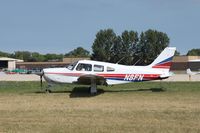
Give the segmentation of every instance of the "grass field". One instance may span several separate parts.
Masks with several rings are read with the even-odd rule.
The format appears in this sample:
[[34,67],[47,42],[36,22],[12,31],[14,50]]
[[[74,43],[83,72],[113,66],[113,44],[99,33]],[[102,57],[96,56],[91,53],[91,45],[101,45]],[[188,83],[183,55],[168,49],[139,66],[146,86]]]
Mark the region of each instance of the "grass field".
[[92,96],[87,93],[88,88],[85,86],[70,85],[60,86],[53,86],[53,93],[47,94],[40,90],[39,82],[0,82],[0,132],[17,132],[22,133],[53,132],[72,132],[79,133],[98,132],[109,132],[119,133],[123,132],[150,133],[200,133],[200,82],[165,82],[161,84],[157,82],[134,83],[122,85],[110,86],[109,87],[99,86],[98,94]]

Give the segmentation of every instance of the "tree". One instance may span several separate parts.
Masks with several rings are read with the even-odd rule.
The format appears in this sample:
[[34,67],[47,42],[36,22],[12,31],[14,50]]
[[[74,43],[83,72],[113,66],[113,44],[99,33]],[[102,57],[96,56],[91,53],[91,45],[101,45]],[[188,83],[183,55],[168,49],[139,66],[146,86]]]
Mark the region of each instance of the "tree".
[[[96,38],[93,44],[92,48],[93,50],[92,59],[100,61],[104,61],[108,62],[117,63],[119,60],[121,64],[125,64],[128,65],[133,64],[133,59],[136,48],[136,46],[138,42],[138,36],[137,32],[131,31],[124,31],[121,36],[116,36],[116,35],[112,29],[109,29],[105,30],[101,30],[97,33]],[[126,59],[121,59],[124,58]]]
[[192,49],[188,51],[187,56],[200,56],[200,49]]
[[44,54],[45,60],[43,61],[62,61],[63,57],[64,57],[63,54],[46,54],[45,56]]
[[16,51],[14,54],[14,58],[21,59],[25,61],[27,61],[31,60],[31,52],[27,51]]
[[4,52],[0,51],[0,57],[11,57],[11,54],[9,53]]
[[117,36],[117,38],[114,43],[112,50],[113,56],[110,62],[118,63],[117,62],[119,61],[120,64],[128,65],[132,65],[134,62],[133,60],[135,59],[134,56],[136,52],[136,46],[138,42],[138,36],[137,32],[131,31],[124,31],[121,36]]
[[28,61],[36,62],[40,62],[45,61],[45,59],[44,55],[41,54],[36,52],[33,52],[31,55],[31,60]]
[[122,64],[129,65],[133,64],[134,56],[136,53],[136,47],[139,39],[138,37],[138,33],[133,31],[124,31],[121,36],[122,40],[122,50],[121,54],[124,55],[122,56],[127,58],[124,60],[122,60]]
[[137,48],[137,54],[139,58],[141,58],[142,61],[141,64],[145,65],[149,64],[160,54],[163,49],[169,45],[169,40],[170,40],[166,33],[155,31],[157,30],[151,30],[151,29],[144,32],[142,32],[140,36],[140,40],[138,45]]
[[122,51],[123,51],[122,47],[122,43],[120,35],[119,37],[118,35],[114,41],[114,43],[111,51],[112,53],[111,54],[111,58],[109,62],[116,63],[122,59],[123,59]]
[[180,51],[179,53],[176,49],[175,54],[175,56],[180,56]]
[[63,54],[49,54],[43,55],[39,53],[35,52],[23,51],[17,51],[11,56],[14,58],[21,59],[27,62],[36,62],[40,61],[38,62],[43,61],[62,61],[63,57]]
[[90,52],[81,47],[79,47],[65,54],[65,57],[90,57]]
[[111,61],[111,57],[113,56],[113,52],[112,49],[113,51],[114,42],[115,42],[117,38],[116,35],[112,29],[107,29],[105,30],[100,30],[96,35],[96,37],[92,46],[93,53],[91,58],[94,60],[103,61],[107,62]]

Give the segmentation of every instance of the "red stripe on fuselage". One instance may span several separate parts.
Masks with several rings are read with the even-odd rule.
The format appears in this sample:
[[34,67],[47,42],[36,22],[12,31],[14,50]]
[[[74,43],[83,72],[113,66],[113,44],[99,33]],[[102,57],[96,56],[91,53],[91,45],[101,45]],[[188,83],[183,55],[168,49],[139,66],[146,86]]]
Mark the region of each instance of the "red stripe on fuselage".
[[172,63],[173,62],[167,62],[165,63],[153,66],[152,68],[158,68],[169,69]]
[[[136,76],[141,75],[143,75],[144,78],[151,78],[149,79],[153,78],[157,78],[160,77],[160,74],[131,74],[133,73],[127,74],[102,74],[96,73],[95,75],[104,77],[105,78],[125,78],[128,74],[128,76],[133,75],[131,76],[138,75]],[[82,75],[86,75],[86,73],[63,73],[53,72],[49,72],[44,74],[56,74],[60,75],[69,76],[80,77]]]
[[76,77],[83,75],[85,73],[64,73],[52,72],[48,72],[44,74],[55,74],[67,76],[78,76]]

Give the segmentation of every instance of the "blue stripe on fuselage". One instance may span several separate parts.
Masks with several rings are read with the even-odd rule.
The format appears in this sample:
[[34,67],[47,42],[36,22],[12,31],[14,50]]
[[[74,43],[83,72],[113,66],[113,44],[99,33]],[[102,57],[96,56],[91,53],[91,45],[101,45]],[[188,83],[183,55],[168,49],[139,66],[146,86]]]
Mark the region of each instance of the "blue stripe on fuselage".
[[124,80],[124,78],[105,78],[109,80],[115,80],[124,81],[133,82],[137,82],[148,81],[150,81],[145,79],[141,80]]
[[172,61],[172,58],[174,57],[170,57],[164,60],[159,63],[157,63],[157,65],[161,64]]

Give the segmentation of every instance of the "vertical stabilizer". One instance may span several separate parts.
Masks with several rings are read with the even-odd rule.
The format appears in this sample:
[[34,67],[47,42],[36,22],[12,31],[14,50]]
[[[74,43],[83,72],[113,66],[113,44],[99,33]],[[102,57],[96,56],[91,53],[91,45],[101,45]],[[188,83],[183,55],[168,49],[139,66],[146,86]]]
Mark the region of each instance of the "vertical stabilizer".
[[176,49],[175,47],[166,47],[161,53],[153,62],[153,63],[150,64],[149,67],[161,69],[164,69],[169,70],[171,66],[173,57],[175,53]]

